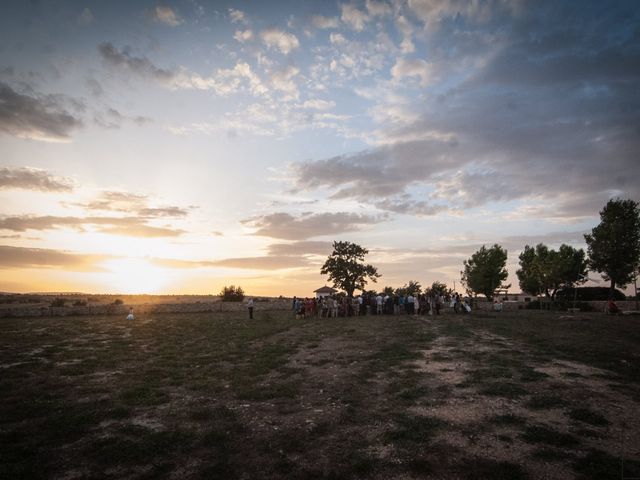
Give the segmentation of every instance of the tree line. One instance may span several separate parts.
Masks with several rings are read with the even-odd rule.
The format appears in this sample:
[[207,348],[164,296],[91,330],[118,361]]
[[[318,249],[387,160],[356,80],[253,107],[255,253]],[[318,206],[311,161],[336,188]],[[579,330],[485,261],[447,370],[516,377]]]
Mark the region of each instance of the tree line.
[[[600,212],[600,223],[584,236],[588,252],[562,243],[557,251],[541,243],[534,247],[527,244],[519,257],[519,268],[516,273],[522,291],[534,295],[543,295],[553,300],[559,290],[570,288],[586,282],[588,271],[598,272],[609,284],[609,298],[613,298],[616,287],[624,288],[637,277],[640,264],[640,211],[638,202],[632,200],[611,199]],[[328,275],[335,288],[341,289],[351,298],[356,290],[364,292],[369,281],[376,282],[380,275],[375,267],[365,262],[365,256],[370,252],[365,248],[352,242],[338,241],[333,243],[333,250],[322,267],[321,274]],[[507,250],[497,244],[490,247],[483,246],[464,262],[461,276],[462,284],[469,295],[481,294],[491,301],[496,291],[509,289],[512,285],[504,283],[509,275],[506,268]],[[417,282],[411,282],[402,289],[415,289]],[[447,287],[437,282],[432,287]]]

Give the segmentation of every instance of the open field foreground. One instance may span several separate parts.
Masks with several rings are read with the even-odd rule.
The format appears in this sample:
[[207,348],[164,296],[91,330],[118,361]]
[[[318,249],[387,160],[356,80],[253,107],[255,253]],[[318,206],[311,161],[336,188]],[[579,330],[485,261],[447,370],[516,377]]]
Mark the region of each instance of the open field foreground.
[[523,312],[432,317],[372,317],[294,320],[288,312],[258,312],[254,321],[246,320],[244,312],[143,316],[132,322],[116,317],[0,319],[0,478],[34,478],[182,478],[233,479],[283,478],[294,479],[485,478],[489,479],[568,478],[616,479],[640,476],[640,319],[593,314],[563,319],[559,313]]

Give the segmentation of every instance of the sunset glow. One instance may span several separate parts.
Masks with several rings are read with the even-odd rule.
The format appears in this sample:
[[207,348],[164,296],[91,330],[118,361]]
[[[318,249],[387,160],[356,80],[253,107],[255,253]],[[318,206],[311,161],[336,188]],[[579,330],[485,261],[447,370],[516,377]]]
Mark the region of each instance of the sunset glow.
[[367,259],[382,275],[378,286],[401,286],[409,281],[458,283],[463,260],[484,244],[499,243],[508,250],[509,283],[519,291],[515,270],[523,246],[543,242],[555,248],[562,243],[584,248],[583,234],[598,223],[598,212],[613,196],[640,200],[639,119],[640,10],[635,2],[472,2],[411,0],[263,2],[78,2],[45,0],[39,2],[5,1],[0,28],[0,292],[69,291],[124,293],[216,293],[226,284],[240,285],[252,295],[307,295],[327,281],[318,271],[334,240],[351,240],[371,250]]

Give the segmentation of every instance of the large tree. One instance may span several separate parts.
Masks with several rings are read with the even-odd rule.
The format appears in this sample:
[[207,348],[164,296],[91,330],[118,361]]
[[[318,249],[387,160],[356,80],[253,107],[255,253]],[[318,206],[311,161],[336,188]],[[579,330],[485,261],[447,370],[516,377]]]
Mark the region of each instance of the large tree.
[[462,282],[468,292],[476,294],[483,294],[489,300],[493,300],[494,292],[498,289],[508,289],[511,285],[503,285],[502,281],[506,280],[508,273],[506,269],[507,251],[497,244],[494,244],[490,249],[483,246],[467,260],[464,261],[464,270],[461,272],[462,276]]
[[354,243],[343,241],[333,243],[333,251],[329,256],[321,269],[321,274],[325,275],[329,275],[329,280],[333,282],[334,288],[338,288],[344,290],[350,298],[356,289],[363,291],[367,283],[367,279],[376,282],[379,275],[376,268],[371,265],[364,263],[365,254],[368,254],[368,250]]
[[587,270],[587,264],[584,251],[564,244],[561,245],[558,251],[551,249],[541,243],[534,248],[526,245],[519,257],[520,261],[520,269],[516,271],[521,289],[525,292],[536,295],[543,294],[549,298],[554,298],[557,291],[562,288],[570,288],[577,283],[582,283]]
[[600,213],[601,223],[594,228],[591,233],[584,236],[588,249],[589,267],[601,274],[606,281],[610,281],[610,297],[612,299],[616,286],[623,288],[633,281],[640,264],[640,212],[638,202],[631,200],[613,199],[608,202]]

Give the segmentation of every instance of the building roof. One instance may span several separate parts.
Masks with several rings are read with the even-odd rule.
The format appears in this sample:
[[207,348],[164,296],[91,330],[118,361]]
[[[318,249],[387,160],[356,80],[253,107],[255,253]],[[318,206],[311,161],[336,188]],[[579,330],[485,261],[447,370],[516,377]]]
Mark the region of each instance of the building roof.
[[314,293],[335,293],[338,291],[328,286],[324,286],[316,290],[314,290]]

